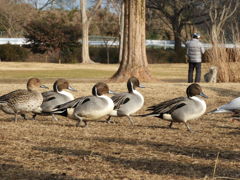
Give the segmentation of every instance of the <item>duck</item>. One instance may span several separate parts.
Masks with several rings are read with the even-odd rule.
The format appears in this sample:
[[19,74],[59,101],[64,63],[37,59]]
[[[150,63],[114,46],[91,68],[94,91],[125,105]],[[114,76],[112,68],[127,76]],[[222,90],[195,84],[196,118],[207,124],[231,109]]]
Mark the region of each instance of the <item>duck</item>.
[[111,113],[114,107],[114,104],[111,98],[105,95],[105,94],[110,93],[112,93],[109,89],[108,85],[106,83],[102,82],[98,82],[93,86],[92,91],[92,96],[85,96],[77,98],[69,102],[56,106],[53,112],[53,113],[61,115],[77,121],[76,127],[80,127],[78,126],[86,127],[87,125],[87,121],[90,120],[96,120],[102,118],[102,117]]
[[186,91],[187,97],[179,97],[162,102],[156,105],[151,106],[146,110],[151,111],[153,111],[147,114],[141,115],[139,116],[144,117],[156,117],[165,120],[170,121],[169,128],[171,128],[174,122],[183,123],[184,123],[187,128],[187,130],[191,132],[191,130],[187,123],[190,120],[196,119],[202,116],[206,111],[206,102],[198,96],[201,96],[205,98],[208,98],[208,96],[204,94],[200,85],[196,83],[194,83],[188,86]]
[[17,116],[18,114],[24,117],[25,119],[25,114],[28,113],[34,113],[41,112],[41,107],[40,107],[43,101],[43,97],[41,93],[42,92],[37,91],[38,88],[49,88],[46,86],[41,84],[41,81],[37,78],[30,78],[27,83],[27,89],[19,89],[11,92],[0,97],[0,109],[4,112],[8,114],[14,114],[15,116],[14,122],[18,121],[17,120]]
[[209,112],[209,114],[224,113],[234,113],[238,111],[240,111],[240,97],[238,97],[223,105],[218,107],[215,109]]
[[137,86],[139,88],[144,88],[144,86],[140,84],[140,83],[139,79],[133,76],[129,78],[127,82],[127,86],[128,92],[127,92],[116,94],[110,98],[113,100],[114,104],[114,109],[109,116],[107,120],[107,122],[110,122],[112,116],[117,117],[127,117],[131,124],[134,125],[131,115],[133,114],[142,108],[144,104],[144,98],[142,94],[136,90]]
[[74,96],[69,92],[63,90],[67,89],[71,91],[77,91],[77,90],[70,86],[70,82],[63,78],[60,78],[55,81],[53,85],[53,90],[51,91],[47,91],[42,93],[43,98],[43,102],[41,106],[42,112],[37,114],[35,114],[33,115],[33,119],[35,119],[37,115],[44,115],[46,116],[51,115],[54,120],[58,120],[52,112],[54,107],[55,107],[58,105],[63,104],[70,101],[74,100]]

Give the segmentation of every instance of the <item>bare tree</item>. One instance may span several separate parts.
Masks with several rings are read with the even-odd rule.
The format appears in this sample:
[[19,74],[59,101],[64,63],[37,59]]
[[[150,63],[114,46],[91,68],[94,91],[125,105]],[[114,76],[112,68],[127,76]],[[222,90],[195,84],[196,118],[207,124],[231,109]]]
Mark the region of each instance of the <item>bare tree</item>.
[[98,8],[101,6],[102,0],[97,0],[96,4],[94,6],[91,11],[87,14],[87,1],[85,0],[80,0],[80,9],[81,13],[82,31],[82,63],[92,63],[94,62],[90,59],[89,52],[89,44],[88,46],[89,38],[89,27],[92,19]]
[[148,68],[147,55],[146,57],[145,34],[145,9],[146,7],[145,0],[124,0],[125,5],[124,28],[123,52],[122,59],[119,67],[117,71],[110,80],[115,81],[125,81],[131,76],[135,76],[142,80],[146,81],[151,80],[152,77]]
[[120,38],[118,39],[120,39],[119,44],[119,63],[121,62],[122,58],[123,49],[123,45],[124,29],[124,13],[125,15],[124,11],[125,13],[124,8],[124,4],[125,3],[121,2],[121,8],[120,21],[120,25],[119,23],[120,29],[119,34]]
[[48,0],[44,1],[40,0],[25,0],[25,2],[33,5],[33,7],[39,10],[42,10],[50,6],[50,7],[53,6],[53,5],[56,0]]
[[213,43],[215,42],[219,42],[220,39],[219,38],[223,37],[224,33],[224,26],[229,18],[231,18],[236,11],[239,6],[239,1],[237,0],[214,0],[208,1],[210,0],[204,0],[206,10],[207,9],[208,9],[209,17],[210,21],[206,22],[206,23],[208,26],[210,38]]
[[23,26],[28,23],[28,22],[31,18],[33,13],[34,13],[34,9],[29,5],[27,4],[23,4],[19,2],[17,4],[15,1],[11,0],[1,0],[0,3],[0,25],[2,30],[6,32],[8,37],[19,37],[23,35],[23,30],[22,26]]
[[238,64],[234,64],[234,67],[230,62],[230,57],[228,52],[226,48],[219,45],[225,43],[225,29],[224,27],[228,19],[231,18],[236,11],[239,6],[239,1],[237,0],[204,0],[206,10],[208,8],[209,15],[210,19],[210,21],[206,23],[208,25],[209,33],[209,38],[213,45],[211,49],[208,54],[208,58],[210,62],[210,64],[216,66],[218,69],[218,82],[234,82],[239,80],[238,73],[239,69]]
[[55,0],[55,6],[58,8],[66,10],[70,10],[77,9],[79,7],[78,0],[66,0],[68,1],[64,0]]
[[120,63],[122,59],[123,45],[123,38],[124,34],[123,36],[124,30],[124,1],[122,0],[108,0],[108,3],[110,3],[115,12],[119,15],[119,57],[118,62]]
[[195,25],[200,24],[206,22],[207,18],[207,13],[202,7],[203,2],[200,0],[151,0],[147,0],[147,7],[161,12],[159,17],[166,25],[170,27],[173,33],[175,42],[175,51],[178,52],[181,48],[181,44],[184,39],[182,35],[182,31],[186,25],[190,25],[188,24]]
[[96,23],[98,26],[100,35],[103,37],[101,39],[104,43],[105,48],[106,46],[107,56],[107,62],[109,65],[110,53],[110,48],[112,48],[118,40],[119,30],[119,20],[117,15],[113,12],[111,12],[110,8],[107,4],[104,9],[99,10],[98,15],[97,13],[97,18],[98,19],[94,20],[98,22]]

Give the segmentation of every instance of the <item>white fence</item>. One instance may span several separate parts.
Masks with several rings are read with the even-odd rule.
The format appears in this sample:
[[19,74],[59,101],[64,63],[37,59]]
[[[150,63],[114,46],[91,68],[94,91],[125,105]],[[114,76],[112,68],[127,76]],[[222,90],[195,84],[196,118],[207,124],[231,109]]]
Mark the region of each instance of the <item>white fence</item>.
[[[174,48],[174,41],[172,40],[146,40],[146,46],[162,47],[166,49],[167,48]],[[26,39],[24,38],[0,38],[0,44],[9,44],[22,45],[27,44]],[[119,45],[118,41],[109,41],[105,42],[100,40],[94,41],[95,40],[90,40],[89,43],[89,45],[96,46],[102,46],[108,43],[108,45],[117,46]],[[230,44],[224,44],[223,46],[227,48],[235,48],[235,47],[239,48],[240,46],[240,45]],[[203,43],[204,47],[207,49],[211,47],[211,44]],[[182,47],[185,47],[185,44],[182,44]]]
[[25,38],[0,38],[0,44],[9,44],[22,45],[27,44],[27,43]]

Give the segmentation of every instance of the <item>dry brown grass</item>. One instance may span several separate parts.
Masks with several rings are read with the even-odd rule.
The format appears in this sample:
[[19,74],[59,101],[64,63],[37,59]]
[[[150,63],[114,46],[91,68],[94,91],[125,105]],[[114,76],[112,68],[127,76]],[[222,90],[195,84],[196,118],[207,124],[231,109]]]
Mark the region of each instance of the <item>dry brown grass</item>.
[[227,51],[227,49],[222,47],[219,47],[219,45],[215,44],[208,53],[207,55],[211,65],[213,65],[217,67],[218,69],[218,73],[217,78],[218,82],[239,82],[240,80],[240,74],[238,73],[240,69],[240,62],[239,60],[240,50],[236,48],[231,50]]
[[[194,133],[189,133],[183,124],[174,124],[172,129],[167,128],[168,123],[154,118],[134,118],[135,126],[131,126],[126,118],[115,118],[117,124],[108,124],[104,123],[104,118],[98,121],[90,121],[88,128],[77,128],[74,121],[59,117],[59,122],[52,121],[50,117],[37,117],[37,120],[20,120],[14,124],[12,116],[1,113],[0,122],[0,180],[19,179],[62,179],[122,179],[126,180],[133,179],[171,179],[175,180],[182,179],[213,179],[217,177],[240,178],[240,146],[239,141],[240,133],[239,122],[230,122],[231,118],[225,118],[229,115],[204,115],[199,119],[189,123],[190,127],[194,130]],[[151,105],[170,98],[184,95],[188,84],[184,83],[145,83],[146,89],[139,89],[145,97],[145,104],[143,109],[139,113],[143,113],[147,106]],[[208,111],[234,98],[239,96],[240,85],[232,83],[224,84],[210,84],[202,83],[203,90],[210,97],[206,100],[208,107]],[[75,95],[76,97],[90,94],[90,89],[94,83],[73,83],[73,86],[79,90]],[[5,84],[1,86],[1,94],[20,87],[22,88],[26,85],[22,84]],[[118,84],[113,83],[109,85],[111,89],[118,92],[126,90],[125,83]],[[219,154],[217,165],[215,162],[218,152]]]

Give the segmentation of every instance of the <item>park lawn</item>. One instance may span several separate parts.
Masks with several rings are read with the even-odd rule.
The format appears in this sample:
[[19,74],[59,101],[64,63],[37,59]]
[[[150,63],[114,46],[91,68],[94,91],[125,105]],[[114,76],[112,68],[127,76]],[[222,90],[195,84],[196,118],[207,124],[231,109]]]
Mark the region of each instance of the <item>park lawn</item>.
[[[174,124],[172,129],[167,128],[169,123],[152,117],[148,118],[133,117],[135,126],[131,126],[127,118],[114,118],[117,124],[108,124],[103,121],[108,117],[95,121],[90,121],[87,128],[81,128],[75,127],[75,121],[58,116],[59,121],[54,121],[49,117],[37,117],[35,121],[20,119],[17,123],[13,122],[14,117],[0,112],[0,180],[17,179],[67,180],[88,179],[98,180],[107,179],[131,180],[150,179],[172,179],[176,180],[193,179],[236,179],[240,179],[240,146],[239,142],[240,130],[240,122],[236,121],[232,122],[229,114],[220,114],[214,115],[206,114],[196,120],[190,121],[189,125],[194,132],[188,132],[183,124]],[[175,72],[184,73],[187,67],[185,64],[166,64],[162,65],[149,65],[153,76],[156,72],[156,77],[164,80],[156,82],[143,82],[144,88],[139,90],[145,98],[145,105],[137,114],[145,113],[148,106],[176,97],[185,95],[186,87],[190,84],[184,83],[186,73],[178,78],[175,77]],[[207,112],[239,96],[240,83],[222,83],[210,84],[201,82],[203,92],[210,97],[205,100],[207,104]],[[73,93],[75,97],[90,95],[92,87],[99,77],[95,77],[95,81],[73,81],[72,86],[79,91]],[[12,84],[5,82],[0,87],[1,94],[26,86],[24,80]],[[126,83],[109,83],[110,89],[116,92],[126,92]],[[107,71],[105,68],[112,72],[117,69],[117,65],[99,65],[99,70]],[[34,67],[18,66],[16,71],[24,71]],[[43,77],[47,86],[51,87],[53,81],[48,81]],[[56,65],[54,72],[63,68]],[[77,68],[73,65],[68,65],[72,70]],[[167,79],[172,80],[167,83]],[[97,65],[87,66],[92,67]]]
[[[47,80],[50,82],[58,78],[62,77],[76,81],[82,82],[83,81],[92,81],[92,82],[96,81],[105,80],[111,77],[117,70],[119,65],[117,64],[65,64],[43,63],[24,63],[16,62],[0,62],[0,78],[1,76],[0,82],[17,82],[21,79],[23,81],[31,77],[36,77]],[[167,82],[186,82],[187,74],[187,64],[150,64],[149,68],[154,78]],[[207,64],[203,64],[203,70],[202,77],[207,70]]]

